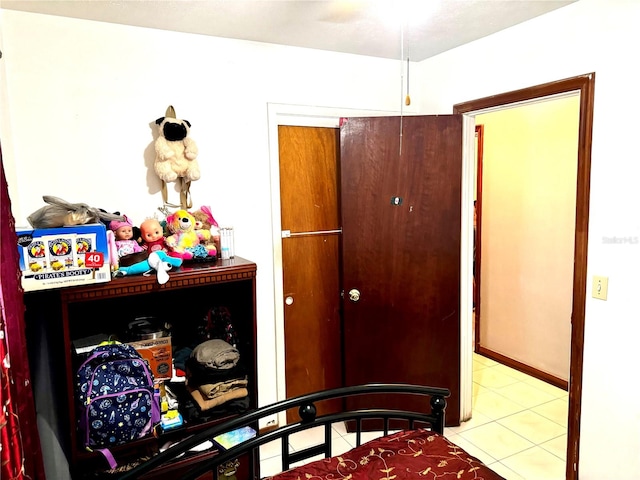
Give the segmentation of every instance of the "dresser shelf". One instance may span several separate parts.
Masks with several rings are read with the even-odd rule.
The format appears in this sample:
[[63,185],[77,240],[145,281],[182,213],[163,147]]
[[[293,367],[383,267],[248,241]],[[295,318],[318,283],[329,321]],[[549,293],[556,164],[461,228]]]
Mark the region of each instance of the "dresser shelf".
[[[202,326],[208,310],[216,306],[223,306],[229,309],[239,340],[238,349],[249,380],[248,408],[257,408],[256,292],[256,264],[240,257],[213,262],[186,264],[169,272],[169,281],[161,286],[154,275],[147,276],[139,275],[116,278],[106,283],[63,288],[51,291],[25,293],[26,317],[28,322],[58,322],[59,329],[50,328],[59,339],[50,340],[51,366],[62,358],[66,387],[56,400],[61,407],[69,409],[62,426],[66,434],[64,447],[73,479],[96,478],[95,472],[105,468],[106,464],[101,454],[85,450],[78,439],[75,394],[75,374],[81,359],[74,350],[72,341],[100,333],[119,336],[124,335],[128,323],[137,317],[146,316],[156,317],[171,325],[172,346],[174,350],[188,343],[192,346],[199,337],[198,328]],[[233,417],[237,413],[227,412],[212,416],[203,421],[186,421],[184,426],[113,448],[112,452],[120,464],[155,455],[163,444],[185,437]],[[201,458],[216,454],[215,449],[183,459],[147,478],[164,478],[170,473],[173,478]],[[248,478],[250,471],[258,471],[254,459],[241,459],[241,478]]]

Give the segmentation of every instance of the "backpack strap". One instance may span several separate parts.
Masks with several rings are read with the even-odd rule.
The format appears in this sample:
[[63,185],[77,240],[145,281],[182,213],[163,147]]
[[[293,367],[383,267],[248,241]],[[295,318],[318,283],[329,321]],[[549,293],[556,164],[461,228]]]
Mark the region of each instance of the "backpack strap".
[[105,448],[100,448],[102,449],[97,449],[93,450],[96,451],[100,453],[104,456],[108,463],[111,469],[115,469],[117,466],[117,462],[112,454],[109,449]]
[[191,181],[187,181],[183,178],[181,178],[180,195],[180,200],[181,208],[187,210],[191,209],[193,205],[192,204],[191,196],[190,191]]
[[[180,208],[187,210],[191,208],[192,206],[190,194],[190,182],[185,183],[181,181],[180,192],[180,205],[168,202],[168,192],[167,183],[163,180],[161,180],[161,190],[163,202],[163,207]],[[180,176],[176,181],[177,182],[183,180]]]
[[161,396],[159,388],[155,388],[154,384],[154,389],[151,412],[151,429],[155,435],[155,426],[160,424],[162,415],[161,410]]

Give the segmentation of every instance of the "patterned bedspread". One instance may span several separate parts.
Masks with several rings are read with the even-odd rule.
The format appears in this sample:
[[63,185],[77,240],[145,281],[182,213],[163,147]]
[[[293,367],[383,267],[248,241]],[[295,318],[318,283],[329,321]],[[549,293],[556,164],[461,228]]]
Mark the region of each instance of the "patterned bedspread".
[[368,442],[341,455],[332,458],[314,461],[304,466],[298,467],[269,478],[273,480],[378,480],[445,479],[505,480],[480,461],[440,435],[427,430],[418,429],[400,432]]

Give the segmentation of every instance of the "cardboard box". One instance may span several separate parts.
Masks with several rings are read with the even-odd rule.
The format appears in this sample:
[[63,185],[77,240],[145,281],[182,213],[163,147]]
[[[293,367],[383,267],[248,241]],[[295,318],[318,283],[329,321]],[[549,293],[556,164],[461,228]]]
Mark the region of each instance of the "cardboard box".
[[132,342],[128,342],[129,345],[133,346],[148,363],[155,379],[168,380],[172,379],[172,358],[171,337],[161,337],[159,338]]
[[16,230],[23,291],[31,291],[79,285],[107,282],[111,280],[110,266],[106,233],[106,227],[102,224],[87,224],[74,226],[46,229],[38,229],[19,227]]

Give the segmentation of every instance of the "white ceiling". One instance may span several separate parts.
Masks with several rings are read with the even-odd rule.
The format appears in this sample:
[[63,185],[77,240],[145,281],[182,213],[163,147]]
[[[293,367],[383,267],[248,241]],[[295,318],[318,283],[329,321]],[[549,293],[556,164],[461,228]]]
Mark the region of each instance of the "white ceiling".
[[578,0],[0,0],[1,8],[175,31],[231,38],[396,59],[409,57],[411,61],[419,61],[570,4]]

